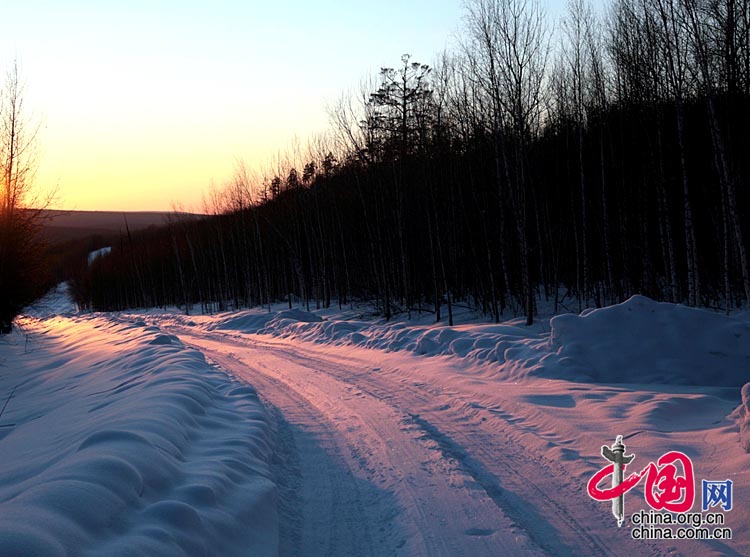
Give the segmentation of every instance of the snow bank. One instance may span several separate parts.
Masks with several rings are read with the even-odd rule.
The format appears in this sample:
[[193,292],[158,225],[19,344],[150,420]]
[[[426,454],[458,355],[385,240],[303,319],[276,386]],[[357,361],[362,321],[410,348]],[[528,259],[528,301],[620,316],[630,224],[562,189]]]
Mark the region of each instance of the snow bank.
[[551,319],[550,347],[560,359],[554,364],[567,370],[570,375],[580,374],[593,381],[619,383],[657,383],[722,386],[740,386],[750,378],[750,324],[721,314],[674,304],[655,302],[642,296],[634,296],[622,304],[586,312],[581,315],[560,315]]
[[298,309],[293,309],[274,313],[260,313],[256,310],[249,310],[230,315],[208,324],[207,329],[234,330],[245,333],[267,335],[283,338],[290,338],[324,344],[346,344],[391,352],[406,351],[429,356],[455,356],[481,362],[487,361],[505,363],[507,359],[516,357],[530,346],[544,343],[541,335],[515,322],[496,325],[472,325],[453,327],[441,325],[415,325],[402,322],[376,323],[359,320],[324,319],[315,314]]
[[750,380],[750,323],[720,314],[674,304],[655,302],[642,296],[634,296],[622,304],[584,312],[580,315],[568,314],[553,317],[549,323],[550,333],[543,333],[545,326],[529,329],[519,319],[496,325],[466,325],[451,327],[440,324],[383,323],[353,319],[322,318],[318,315],[297,309],[271,313],[249,310],[211,320],[207,327],[329,344],[345,344],[389,351],[406,351],[429,356],[452,356],[480,363],[499,364],[498,373],[519,377],[535,375],[573,380],[612,383],[640,383],[739,386]]
[[269,465],[271,454],[269,431],[264,410],[252,388],[208,364],[200,352],[184,346],[179,339],[141,321],[115,323],[104,318],[78,316],[74,319],[25,320],[24,330],[31,333],[29,340],[17,332],[0,343],[0,409],[8,402],[0,417],[0,556],[108,555],[272,555],[278,551],[277,496]]
[[293,328],[298,323],[319,323],[324,320],[315,314],[299,309],[294,308],[273,313],[267,313],[259,314],[253,311],[240,312],[239,314],[223,319],[211,327],[221,329],[241,330],[248,333],[271,334]]

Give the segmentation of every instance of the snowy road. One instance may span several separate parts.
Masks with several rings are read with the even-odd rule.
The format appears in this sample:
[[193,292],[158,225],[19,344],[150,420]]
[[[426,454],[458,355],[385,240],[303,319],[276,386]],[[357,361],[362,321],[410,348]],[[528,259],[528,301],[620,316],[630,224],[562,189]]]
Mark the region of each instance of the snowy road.
[[537,547],[501,511],[487,493],[462,470],[459,461],[441,453],[441,447],[417,421],[397,404],[399,399],[379,390],[379,385],[363,390],[343,379],[350,370],[344,363],[308,358],[290,348],[260,347],[237,342],[183,336],[221,366],[254,384],[264,398],[280,411],[279,428],[286,443],[285,451],[298,468],[302,490],[298,499],[291,488],[289,506],[301,509],[302,533],[288,532],[308,551],[323,555],[334,554],[390,555],[400,549],[407,555],[497,555],[502,547],[515,554],[535,554]]
[[[498,325],[432,326],[407,323],[377,324],[329,315],[325,319],[298,309],[273,313],[257,310],[214,316],[189,316],[167,311],[77,315],[61,306],[25,320],[22,329],[0,343],[0,555],[252,555],[373,556],[661,555],[750,556],[749,460],[742,443],[739,380],[746,378],[750,324],[714,314],[636,300],[588,315],[556,317],[549,335],[508,323]],[[595,501],[587,494],[587,481],[607,464],[600,451],[621,434],[640,471],[669,451],[679,451],[693,461],[696,495],[691,511],[702,509],[701,480],[734,482],[734,507],[719,514],[733,537],[713,540],[638,539],[640,511],[648,511],[644,481],[626,493],[624,525],[618,528],[609,501]],[[623,370],[642,381],[625,384],[610,381]],[[750,412],[750,395],[741,406]]]
[[[448,359],[383,354],[377,367],[372,364],[373,351],[358,349],[334,349],[302,343],[214,332],[209,335],[183,327],[172,331],[231,373],[252,383],[267,402],[277,409],[277,427],[283,444],[279,475],[285,506],[281,529],[288,554],[347,555],[550,555],[667,554],[666,548],[635,541],[612,528],[611,517],[581,491],[581,487],[545,449],[567,443],[531,420],[527,409],[520,409],[515,396],[489,390],[481,379],[463,377]],[[565,399],[563,395],[549,395],[551,404]],[[428,373],[429,382],[418,379]]]

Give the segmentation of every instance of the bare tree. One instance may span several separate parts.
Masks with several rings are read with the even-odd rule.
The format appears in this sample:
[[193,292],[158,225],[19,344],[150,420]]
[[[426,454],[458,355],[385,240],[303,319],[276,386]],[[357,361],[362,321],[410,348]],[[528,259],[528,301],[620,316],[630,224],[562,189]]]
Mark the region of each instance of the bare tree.
[[33,188],[36,168],[36,141],[38,133],[38,125],[34,125],[24,110],[23,89],[19,74],[18,65],[14,62],[7,74],[4,86],[0,94],[0,170],[3,197],[0,201],[0,292],[4,293],[0,306],[0,327],[3,332],[9,332],[11,321],[24,305],[31,301],[40,282],[39,269],[40,260],[39,237],[38,233],[45,210],[50,203],[53,195],[44,196]]
[[532,281],[527,222],[530,203],[525,194],[529,191],[528,152],[532,139],[538,135],[543,121],[543,88],[546,78],[546,68],[549,50],[549,34],[541,6],[535,0],[474,0],[469,3],[467,20],[470,41],[465,50],[474,52],[481,62],[474,67],[478,70],[476,77],[490,99],[494,114],[493,122],[496,152],[497,179],[500,188],[505,181],[506,186],[499,193],[500,203],[507,197],[514,216],[519,243],[522,295],[521,300],[529,325],[533,322],[534,308],[534,294]]
[[33,205],[37,198],[31,199],[32,189],[36,167],[36,139],[39,128],[30,124],[25,113],[23,95],[23,87],[20,81],[17,63],[15,62],[6,75],[6,80],[0,99],[0,168],[3,178],[3,195],[2,214],[5,220],[11,220],[18,209],[29,203]]

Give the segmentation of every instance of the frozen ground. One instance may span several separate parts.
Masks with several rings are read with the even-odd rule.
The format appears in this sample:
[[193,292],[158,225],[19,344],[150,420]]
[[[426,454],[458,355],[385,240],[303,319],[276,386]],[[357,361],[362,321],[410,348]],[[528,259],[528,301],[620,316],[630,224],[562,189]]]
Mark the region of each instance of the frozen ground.
[[[256,310],[212,316],[190,316],[158,311],[93,316],[69,314],[53,300],[47,304],[63,316],[25,320],[31,344],[18,333],[0,342],[0,406],[13,393],[0,420],[0,555],[21,548],[54,548],[60,554],[140,554],[136,548],[167,555],[742,555],[750,554],[748,497],[750,457],[745,451],[749,416],[740,407],[742,385],[750,381],[750,325],[747,321],[636,297],[618,306],[541,322],[530,331],[514,320],[500,325],[473,323],[451,328],[418,320],[387,324],[360,318],[355,311]],[[631,514],[646,507],[642,483],[625,496],[626,522],[618,530],[608,502],[593,501],[586,493],[587,480],[606,463],[599,450],[621,433],[638,469],[674,449],[691,456],[698,490],[693,511],[701,510],[700,480],[734,480],[734,508],[724,514],[733,534],[732,541],[632,540]]]

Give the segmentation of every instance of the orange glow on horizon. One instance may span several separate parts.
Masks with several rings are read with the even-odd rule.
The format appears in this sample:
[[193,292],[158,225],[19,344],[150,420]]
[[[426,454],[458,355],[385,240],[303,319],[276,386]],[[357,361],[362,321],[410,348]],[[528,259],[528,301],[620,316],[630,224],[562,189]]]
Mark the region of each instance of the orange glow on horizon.
[[[237,161],[242,159],[252,171],[263,171],[280,152],[284,155],[296,136],[303,141],[329,128],[326,105],[386,64],[395,64],[406,49],[426,64],[441,50],[460,19],[461,3],[417,0],[405,4],[391,0],[378,4],[349,4],[331,1],[266,3],[227,1],[209,5],[202,2],[108,2],[29,0],[3,6],[4,20],[11,22],[0,36],[0,75],[17,58],[25,88],[25,106],[40,123],[37,185],[44,190],[58,188],[58,208],[89,210],[169,210],[175,202],[194,210],[200,208],[202,195],[213,185],[220,187],[231,178]],[[403,17],[392,19],[395,8]],[[387,41],[381,32],[389,28]]]

